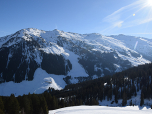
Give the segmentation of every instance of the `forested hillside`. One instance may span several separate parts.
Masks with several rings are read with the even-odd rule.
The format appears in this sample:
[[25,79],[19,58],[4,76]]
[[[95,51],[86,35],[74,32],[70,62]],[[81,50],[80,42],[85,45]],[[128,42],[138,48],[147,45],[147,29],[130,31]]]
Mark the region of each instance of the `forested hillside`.
[[[137,95],[137,92],[141,91],[140,98],[140,106],[145,105],[144,100],[147,99],[149,100],[152,99],[152,63],[149,64],[141,65],[137,67],[134,67],[119,73],[114,74],[113,76],[107,76],[93,80],[83,82],[75,84],[68,85],[62,90],[55,90],[51,88],[50,88],[42,94],[31,94],[15,97],[13,94],[9,97],[0,96],[0,114],[6,114],[4,113],[13,114],[23,113],[30,114],[47,114],[49,109],[50,110],[51,110],[69,106],[86,105],[99,105],[99,101],[108,100],[106,101],[111,101],[111,104],[115,103],[117,104],[119,99],[122,99],[122,102],[120,106],[124,106],[127,104],[127,100],[130,99],[129,105],[134,105],[134,103],[131,99],[132,97]],[[152,107],[152,103],[148,105]],[[112,100],[112,97],[114,97],[114,100]]]
[[[127,100],[134,96],[136,96],[139,91],[141,90],[141,94],[140,105],[142,106],[144,103],[144,99],[152,99],[152,62],[151,64],[141,65],[137,67],[131,68],[122,72],[114,74],[113,76],[107,76],[93,80],[88,81],[80,83],[68,85],[62,90],[60,91],[55,91],[49,90],[49,92],[59,98],[63,97],[64,98],[71,102],[72,103],[68,105],[70,105],[77,102],[83,102],[83,104],[88,105],[93,105],[98,104],[99,99],[101,101],[107,99],[107,101],[112,100],[112,96],[114,96],[114,101],[110,102],[113,103],[118,103],[118,99],[122,99],[122,101],[121,106],[125,106],[127,104]],[[130,105],[134,105],[130,99]]]

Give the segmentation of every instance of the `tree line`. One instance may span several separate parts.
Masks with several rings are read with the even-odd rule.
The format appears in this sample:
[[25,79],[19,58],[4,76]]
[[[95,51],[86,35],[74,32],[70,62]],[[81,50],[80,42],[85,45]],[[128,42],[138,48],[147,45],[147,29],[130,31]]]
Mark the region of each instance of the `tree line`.
[[14,94],[12,94],[8,97],[4,96],[0,96],[0,114],[48,114],[48,111],[51,110],[61,108],[65,106],[66,106],[64,100],[60,99],[57,99],[54,95],[53,97],[50,93],[46,92],[42,93],[44,94],[30,94],[16,97],[15,98]]

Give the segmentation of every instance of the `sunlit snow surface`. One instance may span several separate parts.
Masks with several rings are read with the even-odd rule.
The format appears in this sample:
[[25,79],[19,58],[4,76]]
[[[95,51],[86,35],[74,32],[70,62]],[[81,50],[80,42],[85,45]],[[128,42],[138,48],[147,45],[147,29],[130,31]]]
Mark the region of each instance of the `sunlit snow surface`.
[[23,81],[19,83],[9,82],[2,83],[0,86],[0,95],[5,96],[9,96],[13,93],[16,96],[30,93],[42,93],[50,87],[55,88],[53,89],[59,90],[63,88],[61,87],[65,87],[66,84],[63,79],[66,76],[62,75],[59,75],[49,74],[45,71],[40,68],[38,68],[35,72],[33,81]]
[[131,36],[127,36],[122,34],[118,35],[114,35],[110,36],[124,43],[124,45],[131,49],[137,51],[135,52],[139,52],[146,55],[147,56],[152,56],[152,39],[143,38]]
[[72,69],[68,74],[68,76],[77,77],[81,76],[86,77],[84,76],[89,76],[85,71],[83,67],[78,63],[78,58],[79,56],[68,50],[65,51],[70,55],[65,58],[68,59],[69,59],[72,65]]
[[150,114],[152,113],[152,109],[148,109],[144,107],[142,108],[137,106],[133,107],[128,106],[126,107],[115,107],[99,106],[76,106],[72,107],[68,107],[55,110],[51,111],[49,111],[49,114]]

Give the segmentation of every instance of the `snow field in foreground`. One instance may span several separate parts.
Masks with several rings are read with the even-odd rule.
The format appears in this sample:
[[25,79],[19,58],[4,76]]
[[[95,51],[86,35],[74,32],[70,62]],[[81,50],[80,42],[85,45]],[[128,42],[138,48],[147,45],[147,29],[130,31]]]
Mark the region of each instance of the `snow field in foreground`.
[[148,108],[150,109],[144,108],[146,107],[140,108],[138,106],[134,106],[133,108],[133,106],[121,107],[115,107],[99,106],[75,106],[73,107],[68,107],[55,110],[49,111],[49,114],[143,114],[147,113],[145,114],[150,114],[152,113],[152,109]]

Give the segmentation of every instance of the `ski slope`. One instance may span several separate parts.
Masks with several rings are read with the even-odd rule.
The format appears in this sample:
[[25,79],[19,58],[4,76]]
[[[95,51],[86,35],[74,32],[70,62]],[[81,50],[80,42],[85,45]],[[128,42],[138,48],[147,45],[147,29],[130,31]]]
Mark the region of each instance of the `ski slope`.
[[146,107],[137,107],[139,106],[131,107],[133,106],[129,107],[131,106],[123,107],[115,107],[99,106],[75,106],[73,107],[68,107],[55,110],[49,111],[49,114],[150,114],[152,113],[152,109],[149,108],[148,110]]

